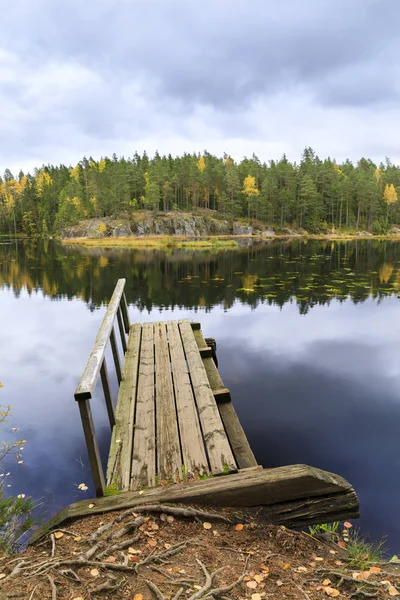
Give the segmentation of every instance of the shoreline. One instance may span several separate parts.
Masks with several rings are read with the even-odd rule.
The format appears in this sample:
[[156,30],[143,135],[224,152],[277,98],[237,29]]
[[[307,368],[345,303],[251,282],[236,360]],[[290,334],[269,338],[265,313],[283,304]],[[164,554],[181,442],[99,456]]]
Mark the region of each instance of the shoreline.
[[250,240],[256,243],[261,243],[276,240],[303,240],[340,241],[375,240],[380,241],[400,241],[400,235],[375,235],[345,234],[282,234],[260,235],[237,234],[231,235],[185,236],[179,235],[152,235],[121,237],[90,237],[58,238],[63,246],[73,245],[80,246],[99,247],[146,248],[197,248],[202,249],[215,248],[227,249],[241,248],[237,240]]

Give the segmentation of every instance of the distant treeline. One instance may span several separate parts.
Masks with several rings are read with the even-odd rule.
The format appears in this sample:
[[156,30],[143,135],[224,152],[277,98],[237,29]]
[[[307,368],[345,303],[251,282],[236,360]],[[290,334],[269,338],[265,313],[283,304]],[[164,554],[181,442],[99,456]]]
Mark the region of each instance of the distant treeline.
[[185,154],[179,157],[160,156],[157,152],[153,158],[135,153],[132,158],[103,158],[99,161],[85,158],[74,167],[48,165],[35,170],[33,175],[20,172],[16,177],[7,169],[0,181],[0,233],[25,233],[29,235],[44,235],[55,232],[84,218],[128,215],[133,217],[136,210],[158,211],[212,209],[227,219],[242,217],[261,221],[277,229],[292,228],[304,228],[312,233],[330,230],[365,230],[383,234],[395,223],[400,223],[399,206],[397,200],[400,187],[400,167],[393,165],[389,159],[379,165],[364,157],[355,165],[348,160],[340,164],[329,158],[322,161],[311,148],[305,148],[299,164],[289,162],[285,155],[278,161],[261,162],[255,155],[238,163],[226,154],[221,159],[206,152],[202,154]]

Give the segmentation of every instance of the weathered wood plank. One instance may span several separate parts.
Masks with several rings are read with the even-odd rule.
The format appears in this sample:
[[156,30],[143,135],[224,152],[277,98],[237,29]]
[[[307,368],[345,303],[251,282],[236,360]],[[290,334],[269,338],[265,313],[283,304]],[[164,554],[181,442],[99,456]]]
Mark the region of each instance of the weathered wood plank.
[[177,322],[167,322],[167,327],[171,360],[178,420],[185,473],[188,478],[210,473],[198,416],[192,389],[187,365]]
[[240,469],[257,466],[257,461],[252,451],[248,441],[233,405],[230,401],[225,403],[218,404],[218,409],[234,454],[237,464]]
[[100,372],[101,376],[102,385],[106,403],[106,406],[109,418],[111,430],[112,431],[115,424],[115,413],[113,401],[106,363],[106,361],[104,357]]
[[97,496],[103,496],[105,489],[104,475],[96,436],[94,426],[89,400],[80,400],[78,403],[88,452],[89,460],[96,493]]
[[114,327],[111,329],[110,338],[111,346],[113,355],[116,372],[118,382],[120,385],[122,378],[122,374],[121,365],[119,357],[118,347],[117,345]]
[[[213,359],[209,358],[204,358],[203,362],[211,388],[217,401],[218,409],[228,437],[234,456],[239,468],[244,468],[256,466],[257,462],[252,451],[246,436],[231,402],[228,402],[228,396],[221,377]],[[201,347],[206,343],[200,329],[193,332],[197,345]],[[217,397],[221,394],[219,401]]]
[[175,483],[182,480],[182,463],[173,385],[172,380],[168,343],[165,323],[156,323],[154,327],[155,351],[156,417],[157,451],[157,463],[158,483],[164,482]]
[[[222,403],[231,402],[231,397],[230,390],[227,388],[218,388],[220,389],[213,390],[214,397],[217,403],[217,404]],[[214,357],[213,360],[214,362]]]
[[154,329],[152,323],[147,323],[142,326],[142,339],[140,353],[138,388],[137,396],[135,434],[134,438],[130,488],[134,490],[141,487],[154,486],[156,482],[155,476],[156,472],[155,423],[155,393],[154,376],[155,372],[154,357]]
[[107,468],[107,486],[116,483],[118,489],[129,491],[132,456],[132,450],[135,424],[134,423],[138,377],[140,347],[142,326],[137,324],[132,326],[130,331],[125,361],[122,375],[122,379],[117,402],[116,413],[116,424],[113,430]]
[[119,279],[109,304],[105,315],[99,330],[86,366],[75,393],[75,400],[90,399],[94,390],[103,360],[106,348],[113,326],[116,313],[120,304],[123,293],[126,279]]
[[130,329],[130,322],[128,310],[128,307],[125,293],[123,293],[122,296],[120,305],[121,307],[123,318],[126,333],[128,334]]
[[118,308],[117,315],[118,325],[120,333],[122,346],[124,354],[126,353],[127,348],[126,335],[122,317],[121,307]]
[[196,402],[203,434],[205,441],[211,468],[213,474],[221,474],[238,470],[221,419],[206,373],[190,323],[187,321],[179,321],[179,327],[180,331]]
[[199,481],[182,483],[164,488],[156,488],[145,490],[141,496],[136,492],[130,492],[115,496],[100,498],[93,501],[94,507],[89,509],[90,500],[84,500],[71,505],[52,518],[32,535],[31,544],[39,541],[52,528],[58,527],[68,519],[93,514],[129,508],[138,505],[160,502],[175,502],[206,505],[243,507],[266,506],[270,512],[271,518],[275,523],[295,525],[307,525],[335,520],[339,514],[341,519],[359,517],[359,510],[357,497],[351,485],[341,477],[306,465],[292,465],[268,470],[250,470],[225,477],[217,477]]

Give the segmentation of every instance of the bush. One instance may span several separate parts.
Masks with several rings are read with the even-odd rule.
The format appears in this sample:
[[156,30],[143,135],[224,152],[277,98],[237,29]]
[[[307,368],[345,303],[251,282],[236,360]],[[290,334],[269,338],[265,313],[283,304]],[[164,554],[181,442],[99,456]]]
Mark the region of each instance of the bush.
[[[23,447],[27,440],[17,440],[9,442],[2,442],[0,449],[0,463],[3,468],[3,472],[0,482],[0,550],[5,554],[10,554],[19,550],[24,543],[26,533],[41,520],[34,515],[34,511],[38,505],[30,498],[26,498],[24,494],[6,497],[4,488],[6,477],[11,474],[4,469],[4,465],[7,459],[12,456],[19,462],[21,458]],[[11,407],[0,406],[0,424],[5,424],[10,416],[11,412]],[[17,432],[17,427],[12,429]]]

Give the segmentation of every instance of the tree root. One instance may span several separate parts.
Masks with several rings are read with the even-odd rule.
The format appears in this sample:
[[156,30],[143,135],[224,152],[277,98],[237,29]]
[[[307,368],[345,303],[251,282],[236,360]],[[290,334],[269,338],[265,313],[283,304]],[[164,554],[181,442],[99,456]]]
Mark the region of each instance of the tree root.
[[136,564],[135,569],[138,573],[139,568],[151,562],[157,562],[176,554],[185,548],[189,544],[194,542],[198,538],[194,538],[186,541],[177,543],[170,548],[158,554],[152,554],[148,556],[140,562]]
[[122,527],[118,530],[112,535],[112,539],[118,539],[122,537],[127,534],[132,532],[132,530],[137,529],[145,522],[143,517],[137,517],[132,521],[128,522],[124,527]]
[[57,589],[53,578],[49,575],[48,574],[47,578],[50,584],[52,592],[51,600],[57,600]]
[[52,543],[51,552],[51,557],[54,557],[56,548],[55,542],[55,538],[54,533],[51,533],[50,535],[51,545]]
[[100,584],[94,588],[90,589],[90,593],[97,593],[110,592],[115,591],[124,585],[124,582],[116,582],[115,579],[110,578],[105,582]]
[[174,516],[204,519],[221,521],[232,524],[234,522],[230,519],[217,513],[212,513],[190,508],[176,507],[165,505],[153,504],[155,505],[142,505],[133,507],[123,513],[114,520],[118,522],[122,521],[125,517],[133,513],[145,512],[150,513],[160,513],[169,514]]
[[122,550],[136,543],[140,538],[140,534],[118,544],[114,544],[102,552],[97,555],[98,560],[103,557],[103,556],[112,554],[112,553],[117,551]]
[[[205,582],[203,587],[188,597],[188,600],[211,600],[218,597],[223,598],[225,594],[241,583],[246,575],[249,557],[247,557],[242,575],[235,581],[231,584],[226,586],[212,588],[213,580],[218,573],[222,571],[225,567],[220,568],[212,573],[210,573],[205,565],[198,559],[196,559],[202,570],[205,577]],[[146,583],[157,600],[167,600],[167,598],[153,582],[146,580]],[[184,591],[184,587],[181,587],[173,598],[175,600],[181,596]],[[168,581],[169,585],[174,584],[178,584],[178,581]],[[194,585],[192,581],[190,585]]]

